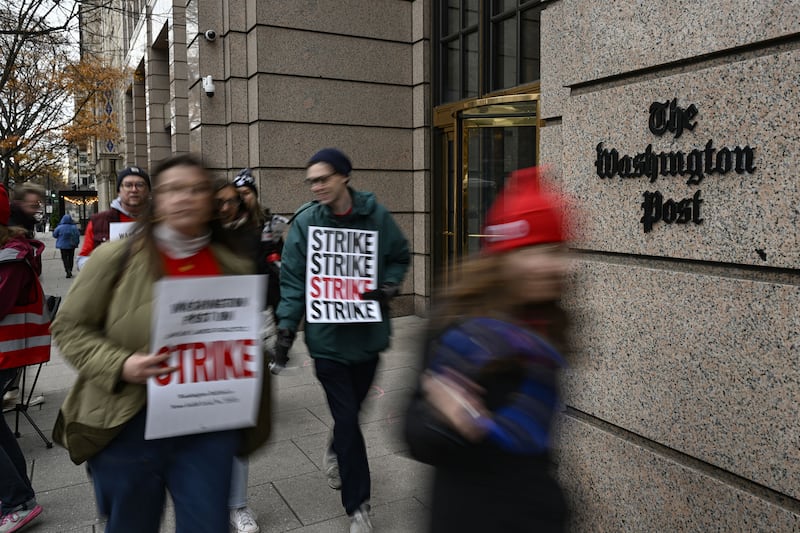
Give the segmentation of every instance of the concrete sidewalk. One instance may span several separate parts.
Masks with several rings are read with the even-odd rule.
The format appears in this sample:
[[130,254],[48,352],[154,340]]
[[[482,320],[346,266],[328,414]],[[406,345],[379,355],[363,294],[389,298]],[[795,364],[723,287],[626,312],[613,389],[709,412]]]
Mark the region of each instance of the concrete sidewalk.
[[[332,422],[322,389],[317,382],[303,341],[299,338],[291,353],[290,367],[274,380],[273,432],[269,443],[250,460],[249,491],[250,506],[256,512],[262,532],[296,531],[305,533],[348,532],[349,522],[340,503],[340,492],[329,489],[321,468],[322,454]],[[413,316],[394,319],[393,347],[383,355],[376,380],[362,414],[362,425],[371,465],[373,522],[377,532],[415,532],[425,529],[429,496],[429,468],[408,458],[401,434],[401,416],[417,375],[418,345],[425,321]],[[20,444],[30,464],[33,485],[44,513],[26,532],[101,532],[105,526],[97,517],[92,489],[83,466],[74,466],[65,450],[57,446],[48,449],[27,421],[19,417]],[[59,408],[74,380],[75,371],[65,363],[54,346],[51,361],[43,367],[35,392],[45,395],[45,403],[31,408],[30,415],[49,438]],[[47,245],[44,257],[43,285],[47,294],[66,295],[72,280],[66,278],[54,240],[48,235],[38,235]],[[163,532],[174,531],[172,513],[168,511],[162,526]],[[5,415],[13,430],[15,422],[13,412]]]

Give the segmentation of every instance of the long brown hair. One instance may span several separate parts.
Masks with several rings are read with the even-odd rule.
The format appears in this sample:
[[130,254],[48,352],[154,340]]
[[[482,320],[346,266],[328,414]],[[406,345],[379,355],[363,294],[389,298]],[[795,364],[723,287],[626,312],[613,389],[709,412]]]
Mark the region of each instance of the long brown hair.
[[569,323],[568,316],[557,300],[538,303],[520,303],[514,280],[507,277],[505,265],[506,253],[476,254],[464,259],[451,270],[452,283],[438,291],[434,298],[431,315],[429,336],[436,337],[449,326],[467,318],[482,316],[490,316],[512,320],[528,327],[544,337],[562,351],[568,349],[566,334]]
[[20,227],[0,225],[0,247],[5,246],[7,242],[13,238],[19,237],[26,236],[27,233],[25,229]]
[[[129,254],[142,252],[148,255],[150,267],[157,277],[163,276],[163,267],[159,253],[156,247],[153,235],[153,229],[159,221],[155,213],[155,202],[152,198],[137,219],[129,240]],[[199,157],[192,154],[182,154],[173,156],[161,161],[156,167],[151,177],[153,194],[157,194],[157,188],[160,177],[169,169],[177,167],[189,167],[197,169],[208,181],[211,192],[213,189],[213,181],[210,174]],[[218,219],[211,219],[208,224],[211,234],[211,242],[218,242],[230,247],[229,240]],[[211,195],[213,200],[213,191]]]

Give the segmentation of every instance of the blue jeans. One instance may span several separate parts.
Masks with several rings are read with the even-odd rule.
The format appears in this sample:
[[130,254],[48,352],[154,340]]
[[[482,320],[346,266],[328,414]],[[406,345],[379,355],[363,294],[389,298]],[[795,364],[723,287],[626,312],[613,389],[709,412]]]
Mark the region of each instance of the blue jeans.
[[233,461],[232,470],[231,486],[228,504],[229,509],[233,510],[247,506],[247,489],[249,474],[249,464],[247,458],[235,457]]
[[[4,415],[0,412],[0,500],[2,504],[0,511],[0,516],[24,508],[29,508],[35,505],[35,495],[26,471],[26,461],[16,438],[7,423]],[[19,370],[18,368],[0,370],[0,397],[5,392],[6,388],[15,378]]]
[[227,503],[231,480],[231,465],[240,442],[240,431],[233,430],[144,441],[145,414],[145,409],[133,418],[113,441],[88,462],[100,514],[107,517],[106,533],[158,533],[167,489],[174,503],[176,522],[176,533],[219,533],[229,531],[229,515]]
[[359,425],[359,414],[361,405],[367,394],[374,378],[378,362],[377,354],[373,360],[353,365],[347,365],[323,358],[314,359],[316,374],[325,391],[331,414],[334,420],[333,441],[333,449],[337,456],[342,484],[341,499],[347,514],[351,515],[370,498],[371,482],[365,444]]

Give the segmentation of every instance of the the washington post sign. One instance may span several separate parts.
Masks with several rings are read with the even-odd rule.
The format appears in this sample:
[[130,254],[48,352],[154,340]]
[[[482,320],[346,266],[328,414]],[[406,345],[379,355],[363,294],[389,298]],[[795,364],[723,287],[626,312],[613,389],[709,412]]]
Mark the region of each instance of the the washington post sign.
[[343,323],[380,322],[382,318],[379,302],[361,299],[362,294],[377,287],[378,231],[354,229],[310,226],[308,232],[307,268],[306,273],[306,320],[310,323]]

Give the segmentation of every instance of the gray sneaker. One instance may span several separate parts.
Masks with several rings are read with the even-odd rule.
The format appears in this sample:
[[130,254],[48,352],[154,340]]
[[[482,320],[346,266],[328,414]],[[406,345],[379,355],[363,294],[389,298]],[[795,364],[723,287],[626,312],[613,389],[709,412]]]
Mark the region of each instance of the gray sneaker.
[[285,364],[274,360],[269,362],[268,367],[271,374],[275,375],[279,375],[285,368]]
[[351,517],[350,533],[373,533],[373,526],[370,519],[369,514],[370,507],[369,504],[364,503],[355,511]]
[[324,453],[323,458],[323,470],[326,476],[329,485],[332,489],[339,490],[341,489],[341,481],[337,456],[329,442],[329,444]]

